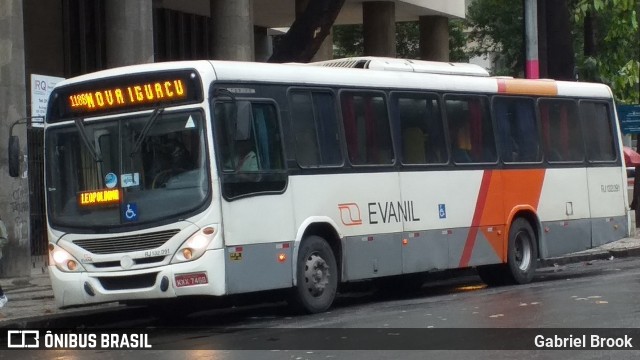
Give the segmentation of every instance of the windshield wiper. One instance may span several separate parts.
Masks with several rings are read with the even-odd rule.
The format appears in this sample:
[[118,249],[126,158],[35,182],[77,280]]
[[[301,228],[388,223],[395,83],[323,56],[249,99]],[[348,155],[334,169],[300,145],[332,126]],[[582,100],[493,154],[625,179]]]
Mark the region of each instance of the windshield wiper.
[[142,143],[158,117],[163,112],[164,108],[156,108],[147,120],[140,134],[133,147],[130,157],[133,157],[139,150]]
[[83,141],[87,147],[93,158],[95,162],[102,162],[103,160],[101,156],[97,151],[94,145],[90,140],[86,132],[84,125],[84,118],[76,118],[74,121],[80,135]]

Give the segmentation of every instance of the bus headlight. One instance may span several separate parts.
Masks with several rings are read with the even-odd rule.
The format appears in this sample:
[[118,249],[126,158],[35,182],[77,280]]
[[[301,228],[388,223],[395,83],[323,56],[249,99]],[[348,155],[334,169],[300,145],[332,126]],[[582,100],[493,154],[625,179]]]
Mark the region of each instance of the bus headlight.
[[70,254],[65,250],[58,246],[51,243],[49,245],[49,263],[54,265],[60,270],[66,272],[70,272],[83,271],[85,270],[81,264]]
[[207,226],[195,233],[183,243],[175,254],[171,262],[174,263],[189,261],[197,259],[202,256],[216,234],[215,228],[211,226]]

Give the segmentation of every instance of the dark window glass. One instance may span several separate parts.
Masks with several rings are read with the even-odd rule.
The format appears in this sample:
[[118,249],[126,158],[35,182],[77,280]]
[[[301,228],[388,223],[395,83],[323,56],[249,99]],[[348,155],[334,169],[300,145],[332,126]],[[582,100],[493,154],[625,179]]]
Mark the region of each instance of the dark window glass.
[[581,127],[579,121],[577,105],[575,101],[559,99],[540,99],[539,105],[542,133],[542,139],[545,151],[545,156],[549,162],[579,162],[584,160],[584,148]]
[[495,97],[494,104],[494,112],[496,119],[496,125],[499,130],[501,145],[501,151],[503,162],[537,162],[541,161],[541,155],[539,141],[539,135],[536,120],[534,104],[532,99],[521,98]]
[[295,135],[296,157],[298,164],[302,167],[335,166],[342,164],[342,155],[340,149],[338,127],[333,96],[328,93],[303,91],[296,91],[291,93],[290,99],[291,103],[291,118]]
[[401,129],[402,149],[402,160],[403,164],[429,164],[446,163],[448,158],[447,154],[444,130],[439,102],[436,95],[428,94],[403,94],[394,96],[393,103],[395,112],[399,117]]
[[493,127],[490,115],[488,99],[482,96],[469,96],[447,95],[445,98],[445,107],[447,118],[452,149],[452,157],[455,163],[489,163],[497,160]]
[[233,101],[216,103],[214,114],[216,129],[216,138],[220,160],[223,194],[227,200],[253,193],[282,191],[286,186],[286,179],[277,111],[273,103],[263,102]]
[[610,119],[608,105],[603,103],[583,101],[580,104],[583,126],[585,129],[585,144],[589,161],[612,161],[616,159],[616,155],[611,121]]
[[345,92],[341,94],[342,113],[347,147],[351,164],[358,165],[389,164],[394,163],[394,157],[390,133],[386,104],[383,96],[378,94],[355,92]]

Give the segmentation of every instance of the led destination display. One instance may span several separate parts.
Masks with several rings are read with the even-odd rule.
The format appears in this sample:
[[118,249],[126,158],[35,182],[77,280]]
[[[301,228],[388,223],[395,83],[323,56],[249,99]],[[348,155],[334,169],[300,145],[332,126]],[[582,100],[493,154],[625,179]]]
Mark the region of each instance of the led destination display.
[[180,70],[148,73],[131,74],[63,86],[54,90],[50,98],[51,106],[47,115],[47,122],[56,122],[80,117],[95,116],[99,114],[138,110],[152,108],[201,102],[203,98],[201,82],[196,72],[192,70]]

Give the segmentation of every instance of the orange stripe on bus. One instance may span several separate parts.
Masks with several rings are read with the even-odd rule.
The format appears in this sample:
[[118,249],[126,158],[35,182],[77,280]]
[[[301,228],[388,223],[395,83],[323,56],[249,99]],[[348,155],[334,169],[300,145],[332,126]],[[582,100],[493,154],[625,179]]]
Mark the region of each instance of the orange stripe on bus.
[[555,96],[558,94],[557,85],[555,81],[549,80],[538,80],[516,79],[497,79],[499,93],[519,95],[532,95]]
[[[470,230],[459,263],[459,267],[467,267],[470,261],[479,229],[484,234],[495,253],[505,263],[507,259],[507,252],[509,225],[515,209],[529,209],[537,211],[545,175],[545,169],[534,169],[530,170],[486,170],[483,175]],[[495,227],[495,232],[489,234],[486,227]],[[502,224],[507,224],[503,228]]]
[[482,217],[482,212],[485,206],[486,199],[491,181],[493,170],[485,170],[483,175],[474,213],[470,230],[468,234],[460,261],[459,267],[466,267],[469,263],[477,234],[479,225]]

